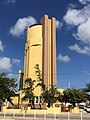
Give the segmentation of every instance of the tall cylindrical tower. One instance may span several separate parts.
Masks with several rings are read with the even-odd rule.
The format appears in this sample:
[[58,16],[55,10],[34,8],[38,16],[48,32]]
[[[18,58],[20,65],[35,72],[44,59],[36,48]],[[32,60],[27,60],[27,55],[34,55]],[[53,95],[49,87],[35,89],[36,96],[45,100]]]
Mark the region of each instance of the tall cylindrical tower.
[[[41,24],[36,24],[29,27],[28,26],[27,33],[27,38],[25,48],[24,66],[24,82],[26,78],[31,78],[36,81],[37,77],[35,73],[35,67],[37,63],[39,65],[39,69],[41,70],[42,75],[42,79],[44,82],[44,83],[49,90],[52,86],[55,87],[56,87],[56,20],[55,18],[49,19],[47,15],[45,15],[41,20]],[[34,91],[36,95],[37,92],[38,91]],[[23,89],[25,86],[24,84]]]
[[[39,68],[41,71],[42,73],[42,25],[40,24],[36,24],[34,25],[33,25],[29,27],[28,26],[27,33],[27,38],[25,47],[25,51],[24,64],[24,82],[25,80],[25,79],[30,78],[33,80],[36,80],[35,83],[35,87],[37,83],[37,77],[37,76],[35,72],[35,67],[38,63],[39,67]],[[34,94],[36,95],[38,91],[38,95],[39,93],[40,95],[41,91],[37,86],[34,90]],[[24,86],[22,87],[25,87],[25,83]]]

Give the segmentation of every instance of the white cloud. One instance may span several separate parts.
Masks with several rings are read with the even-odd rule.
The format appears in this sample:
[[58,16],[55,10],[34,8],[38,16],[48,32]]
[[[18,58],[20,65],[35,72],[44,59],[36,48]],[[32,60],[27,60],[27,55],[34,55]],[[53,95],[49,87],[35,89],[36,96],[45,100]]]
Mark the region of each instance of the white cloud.
[[56,20],[56,28],[60,30],[62,26],[62,23],[58,20]]
[[12,66],[10,58],[6,57],[1,57],[0,60],[0,70],[3,71],[1,70],[7,71],[11,71],[11,68]]
[[60,53],[57,58],[57,60],[61,62],[67,63],[72,60],[70,58],[68,55],[62,56]]
[[1,0],[1,4],[4,5],[9,5],[17,3],[16,2],[16,0]]
[[3,46],[2,41],[0,41],[0,51],[4,51],[4,44]]
[[14,78],[18,80],[19,78],[19,74],[16,74],[10,73],[6,75],[8,76],[6,77],[10,78]]
[[76,5],[71,3],[68,5],[68,8],[72,8],[70,9],[76,8]]
[[34,17],[30,16],[22,18],[19,18],[14,26],[10,28],[10,32],[12,36],[19,37],[23,35],[24,34],[24,30],[29,26],[37,23],[37,21]]
[[90,55],[90,47],[89,46],[85,46],[82,48],[79,47],[79,45],[75,44],[74,45],[68,46],[68,50],[69,49],[76,52],[80,54]]
[[69,8],[67,12],[66,11],[66,15],[63,17],[64,21],[68,24],[66,25],[75,26],[76,26],[76,32],[72,35],[76,38],[75,39],[81,40],[80,41],[85,44],[90,44],[90,26],[89,28],[90,24],[90,4],[85,6],[81,9],[76,9],[72,8],[74,9]]
[[84,74],[90,76],[90,72],[88,71],[83,71]]
[[12,58],[12,64],[20,65],[20,60],[15,58]]
[[90,0],[79,0],[80,3],[85,4],[89,3],[90,1]]
[[16,74],[11,73],[7,74],[7,77],[13,79],[15,79],[17,84],[17,91],[19,87],[19,83],[20,77],[19,79],[19,74]]
[[82,41],[82,42],[86,44],[90,44],[90,18],[86,21],[88,22],[82,23],[82,24],[78,26],[77,31],[76,35],[75,33],[74,36],[75,38]]
[[9,71],[11,71],[12,65],[16,65],[14,64],[19,65],[20,65],[20,60],[15,58],[10,59],[9,57],[0,57],[0,71],[6,71],[4,72]]
[[5,1],[9,4],[12,3],[16,3],[16,0],[7,0]]
[[86,19],[83,15],[81,11],[82,10],[70,9],[69,9],[66,14],[63,18],[66,23],[70,25],[76,26],[80,24],[85,22],[86,20]]

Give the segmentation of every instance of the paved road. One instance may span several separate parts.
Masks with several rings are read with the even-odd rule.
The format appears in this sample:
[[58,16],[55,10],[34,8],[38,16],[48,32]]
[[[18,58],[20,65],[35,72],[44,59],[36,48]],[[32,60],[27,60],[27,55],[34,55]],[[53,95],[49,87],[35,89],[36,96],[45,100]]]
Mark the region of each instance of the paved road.
[[11,119],[16,120],[35,120],[33,119],[40,120],[90,120],[90,113],[83,113],[81,118],[81,114],[71,114],[73,113],[68,114],[68,113],[56,115],[51,114],[47,115],[41,115],[27,114],[14,114],[16,115],[10,114],[4,114],[0,113],[0,120],[2,119],[6,120],[4,119],[9,120],[13,120]]

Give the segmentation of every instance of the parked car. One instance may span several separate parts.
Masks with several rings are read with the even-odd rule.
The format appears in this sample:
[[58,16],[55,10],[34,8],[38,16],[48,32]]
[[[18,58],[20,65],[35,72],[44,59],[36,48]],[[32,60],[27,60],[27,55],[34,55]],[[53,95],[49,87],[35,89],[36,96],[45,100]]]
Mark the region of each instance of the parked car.
[[79,105],[80,110],[81,109],[84,109],[85,106],[83,105]]
[[84,103],[78,103],[78,105],[80,109],[85,109],[83,108],[87,105]]
[[88,106],[84,106],[84,110],[86,111],[87,107]]
[[85,106],[84,109],[86,112],[90,113],[90,106]]

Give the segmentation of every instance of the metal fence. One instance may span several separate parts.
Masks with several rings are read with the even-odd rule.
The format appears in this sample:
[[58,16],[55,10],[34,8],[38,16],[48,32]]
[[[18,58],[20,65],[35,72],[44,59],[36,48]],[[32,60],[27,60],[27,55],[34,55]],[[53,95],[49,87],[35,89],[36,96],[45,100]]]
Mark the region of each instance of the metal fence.
[[82,113],[82,112],[77,114],[73,113],[75,114],[68,112],[68,113],[54,114],[56,113],[52,114],[37,114],[36,112],[33,114],[29,114],[25,113],[25,112],[21,114],[16,114],[15,112],[11,114],[9,113],[0,113],[0,119],[6,118],[9,119],[13,119],[14,120],[18,118],[21,119],[19,118],[23,119],[27,120],[25,119],[32,120],[36,120],[34,119],[39,120],[37,119],[42,120],[90,120],[90,113]]

